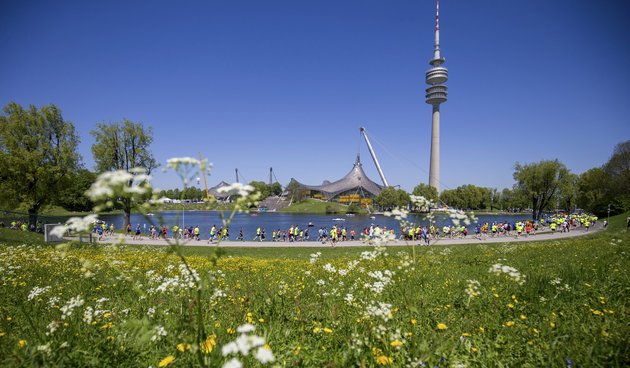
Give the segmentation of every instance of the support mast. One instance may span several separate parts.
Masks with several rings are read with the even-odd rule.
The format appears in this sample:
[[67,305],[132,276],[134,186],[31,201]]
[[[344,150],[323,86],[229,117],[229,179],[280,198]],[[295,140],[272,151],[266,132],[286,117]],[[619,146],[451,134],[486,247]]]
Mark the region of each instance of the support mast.
[[385,187],[389,187],[389,185],[382,170],[378,160],[369,140],[365,131],[365,127],[360,127],[360,131],[364,138],[368,147],[368,149],[374,162],[380,177]]

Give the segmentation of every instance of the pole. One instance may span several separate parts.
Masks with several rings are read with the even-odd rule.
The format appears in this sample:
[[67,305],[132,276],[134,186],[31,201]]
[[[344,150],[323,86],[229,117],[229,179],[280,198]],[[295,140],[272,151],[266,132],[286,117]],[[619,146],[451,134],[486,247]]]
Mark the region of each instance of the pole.
[[185,228],[185,208],[183,200],[182,201],[182,228]]
[[368,147],[368,149],[371,155],[376,167],[380,177],[385,187],[388,187],[389,185],[385,177],[377,158],[375,153],[368,138],[366,133],[365,132],[365,128],[361,127],[360,130],[365,140]]
[[206,200],[208,201],[210,200],[209,195],[209,189],[207,183],[206,174],[206,170],[204,169],[202,170],[201,166],[202,156],[200,151],[199,153],[200,167],[200,171],[204,171],[202,173],[204,181],[204,183],[206,194]]

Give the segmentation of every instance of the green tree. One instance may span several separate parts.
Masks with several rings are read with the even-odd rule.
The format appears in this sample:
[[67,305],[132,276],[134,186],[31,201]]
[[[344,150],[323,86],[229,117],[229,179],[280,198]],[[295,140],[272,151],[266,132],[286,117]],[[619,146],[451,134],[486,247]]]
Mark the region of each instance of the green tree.
[[292,201],[297,202],[299,202],[298,203],[303,201],[305,197],[305,190],[301,187],[299,183],[293,179],[292,179],[288,185],[287,186],[288,197],[290,197]]
[[437,203],[439,197],[437,189],[428,185],[424,183],[420,183],[413,189],[412,194],[416,196],[421,196],[430,201],[433,203]]
[[562,187],[567,184],[571,177],[569,171],[564,164],[560,162],[557,160],[545,160],[535,163],[522,165],[518,163],[515,164],[515,171],[513,175],[516,181],[515,190],[521,193],[528,198],[532,209],[532,215],[534,219],[539,219],[543,211],[555,204],[553,200],[558,196]]
[[397,189],[393,187],[385,187],[374,200],[376,204],[380,207],[384,209],[391,209],[397,207],[406,207],[410,201],[409,194],[405,191],[401,189]]
[[273,196],[280,196],[283,192],[283,190],[281,184],[277,182],[275,182],[269,186],[270,190],[270,194]]
[[27,110],[13,102],[6,105],[0,118],[0,196],[5,204],[25,208],[29,215],[29,228],[36,224],[38,215],[43,206],[53,203],[58,199],[60,191],[68,185],[68,175],[80,168],[80,155],[76,152],[79,140],[72,123],[64,120],[60,109],[54,105],[48,105],[39,109],[31,104]]
[[[159,166],[150,149],[153,138],[151,128],[146,128],[141,124],[124,119],[123,121],[109,124],[98,122],[96,130],[90,131],[96,141],[92,146],[92,152],[98,173],[116,170],[123,170],[135,175],[134,168],[144,168],[147,174]],[[117,205],[124,211],[124,226],[130,223],[130,218],[132,206],[132,198],[118,198]],[[128,184],[130,188],[135,181],[132,180]]]
[[603,167],[608,177],[608,185],[609,199],[614,213],[620,213],[630,209],[630,139],[617,145],[614,150],[613,154],[609,160]]
[[579,207],[600,215],[607,212],[607,208],[611,198],[610,193],[610,188],[608,188],[608,175],[604,169],[600,167],[588,170],[580,175],[577,181],[577,195],[576,202]]
[[85,194],[85,193],[96,179],[96,174],[84,169],[82,169],[77,172],[68,174],[68,185],[63,188],[59,193],[59,197],[56,202],[56,204],[69,211],[84,212],[92,211],[94,204]]
[[270,196],[271,192],[271,189],[269,185],[262,181],[252,181],[248,184],[255,188],[256,191],[260,192],[261,195],[260,200],[261,201],[265,199]]

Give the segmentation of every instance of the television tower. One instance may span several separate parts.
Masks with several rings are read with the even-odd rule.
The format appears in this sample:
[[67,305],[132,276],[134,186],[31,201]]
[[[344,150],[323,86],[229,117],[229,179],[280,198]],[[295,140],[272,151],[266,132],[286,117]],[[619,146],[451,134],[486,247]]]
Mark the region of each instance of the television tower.
[[426,73],[426,83],[430,85],[426,90],[426,103],[432,105],[432,124],[431,147],[429,177],[429,186],[436,188],[439,194],[440,188],[440,104],[447,100],[447,86],[443,84],[448,80],[448,73],[447,68],[441,66],[446,60],[441,57],[439,43],[439,0],[436,0],[436,16],[435,37],[434,54],[433,59],[428,63],[432,66]]

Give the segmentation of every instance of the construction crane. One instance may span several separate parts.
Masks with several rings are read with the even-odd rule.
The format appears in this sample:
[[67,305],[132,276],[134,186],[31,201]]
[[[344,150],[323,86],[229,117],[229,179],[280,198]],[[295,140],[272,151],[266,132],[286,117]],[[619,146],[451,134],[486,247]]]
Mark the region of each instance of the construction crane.
[[360,131],[364,138],[366,142],[369,151],[374,162],[380,177],[385,187],[389,187],[389,185],[382,170],[378,160],[369,140],[365,131],[365,127],[360,127]]

